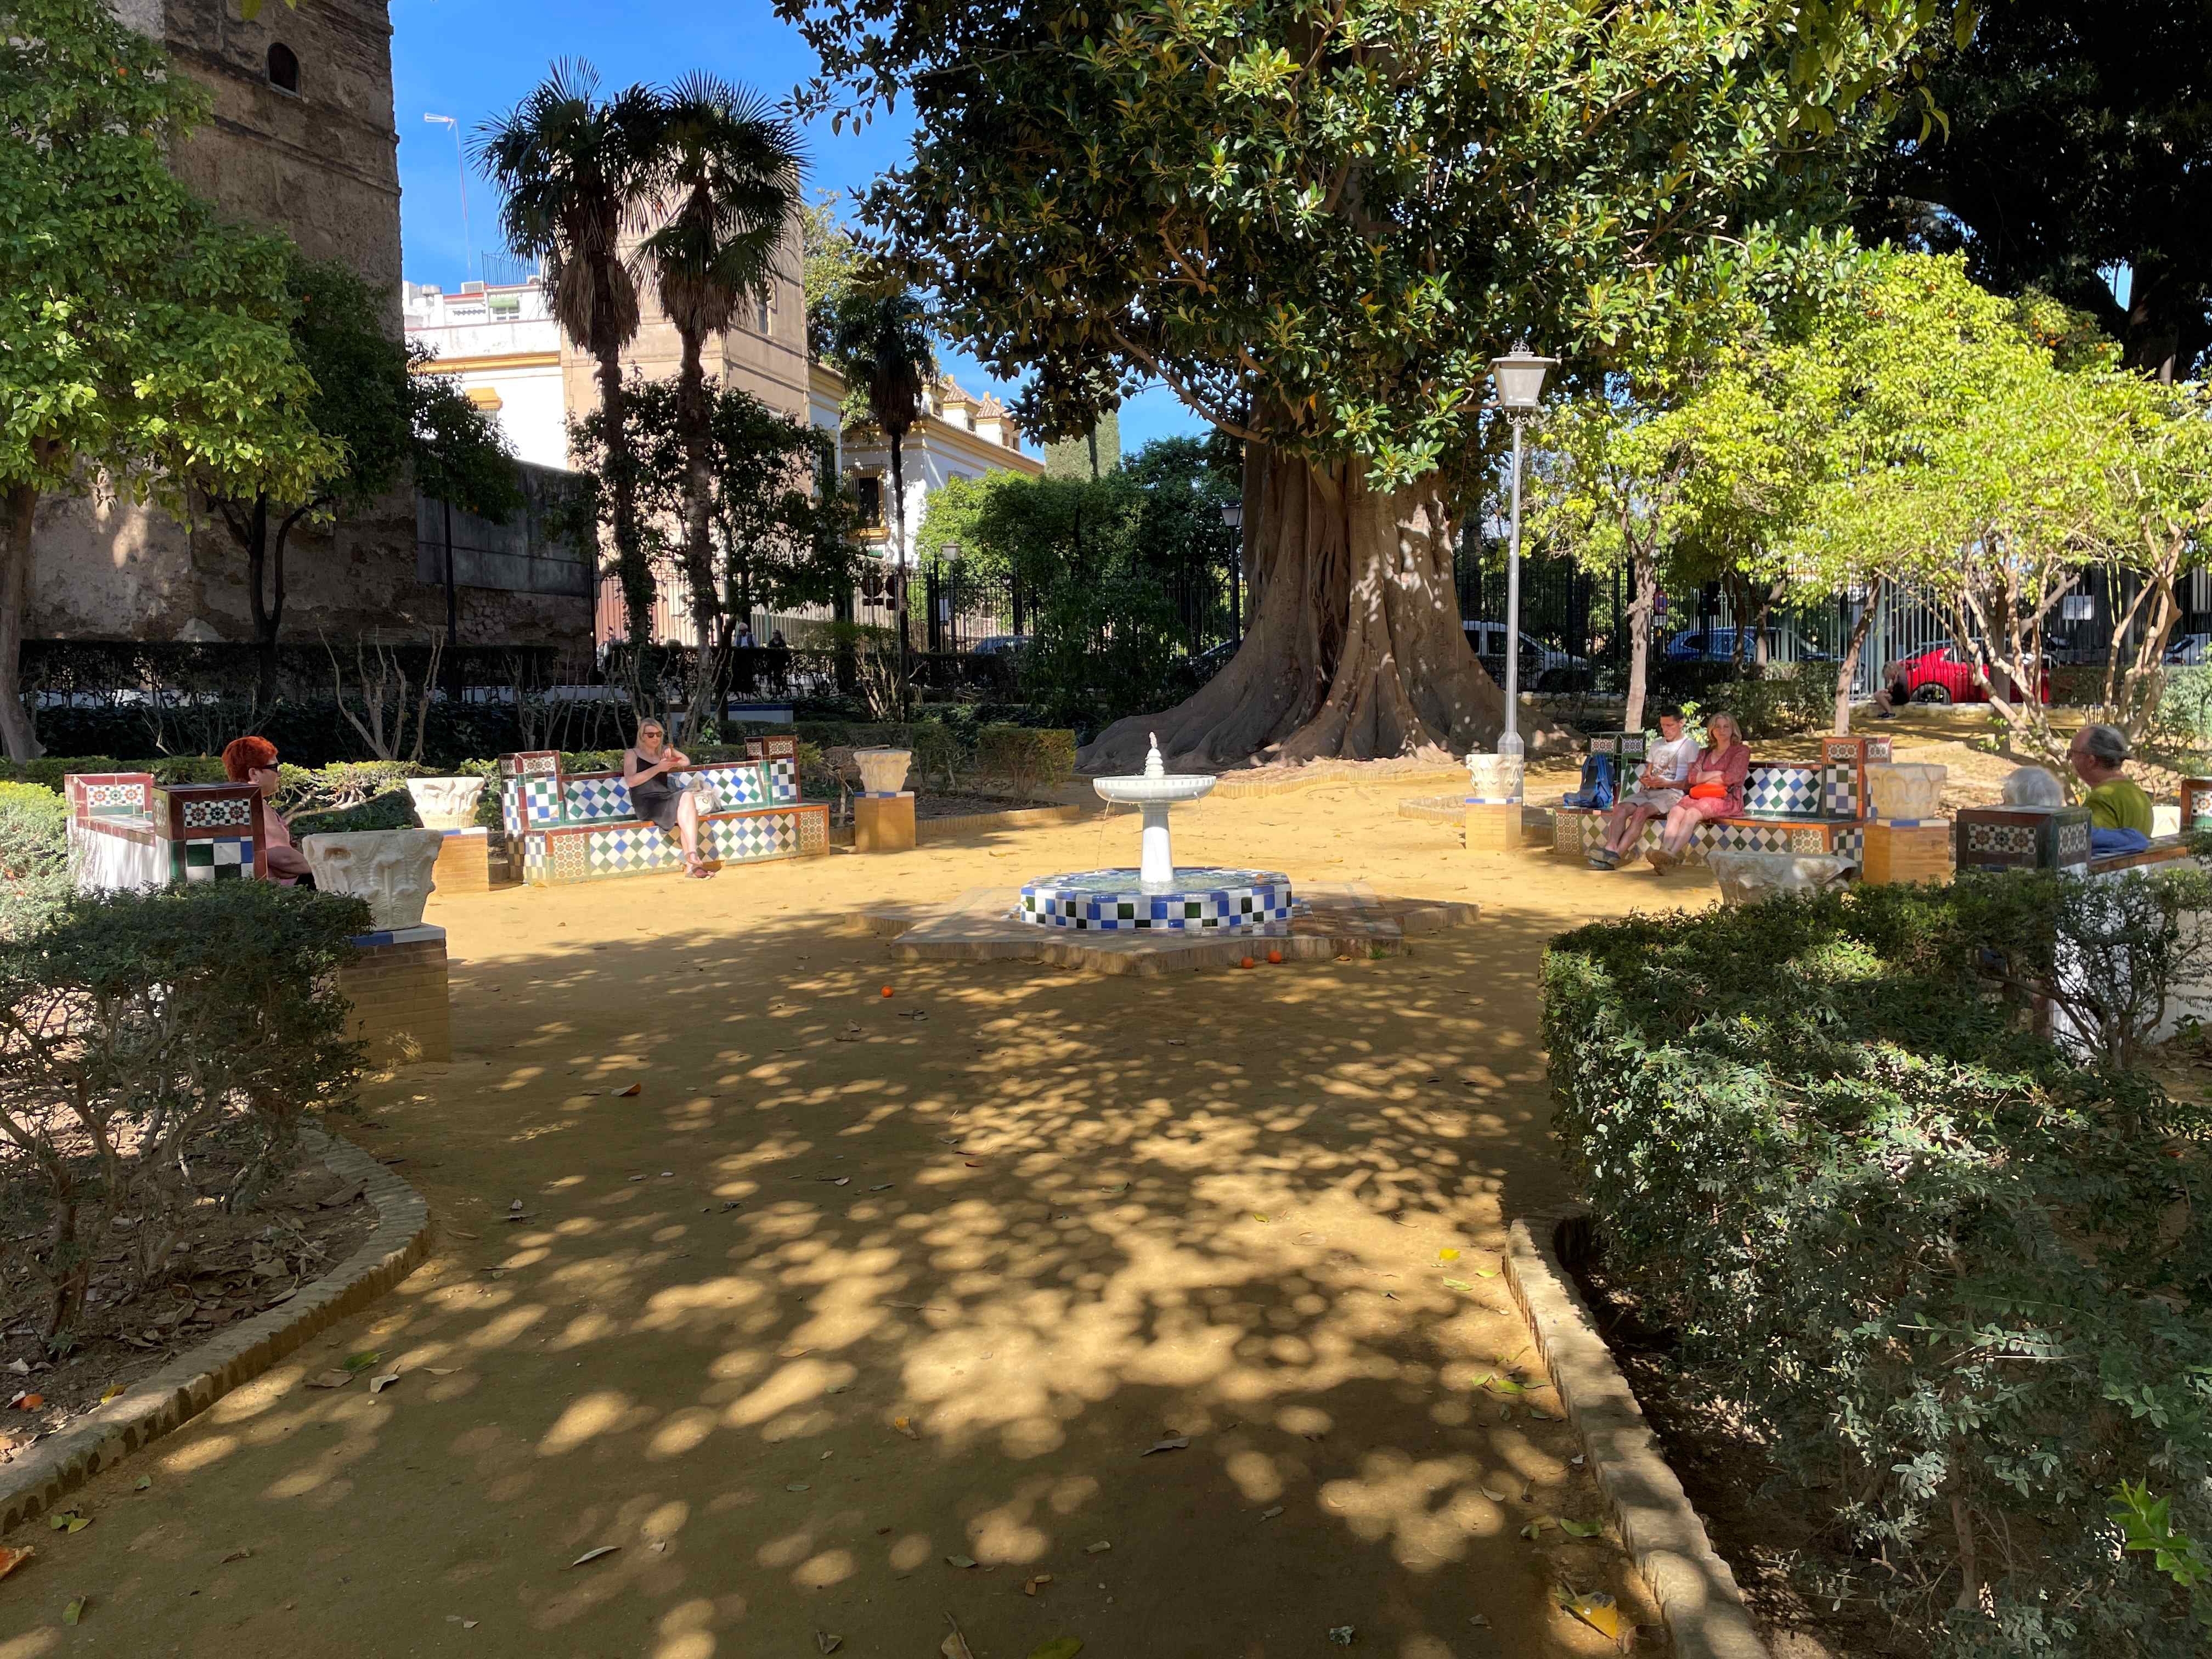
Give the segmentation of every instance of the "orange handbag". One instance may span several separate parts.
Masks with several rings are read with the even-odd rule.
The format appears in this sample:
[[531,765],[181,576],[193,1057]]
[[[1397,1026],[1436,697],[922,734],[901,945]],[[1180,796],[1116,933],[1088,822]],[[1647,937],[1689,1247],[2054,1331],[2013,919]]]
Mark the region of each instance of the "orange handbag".
[[1727,786],[1722,782],[1715,781],[1702,781],[1692,786],[1687,792],[1689,797],[1694,799],[1724,799],[1729,792]]

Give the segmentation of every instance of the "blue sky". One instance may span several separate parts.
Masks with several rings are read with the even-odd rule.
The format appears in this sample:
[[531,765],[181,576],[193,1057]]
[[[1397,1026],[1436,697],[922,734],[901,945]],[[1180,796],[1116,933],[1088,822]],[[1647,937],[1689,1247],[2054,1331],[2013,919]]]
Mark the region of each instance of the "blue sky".
[[[726,8],[630,7],[561,0],[490,5],[481,0],[392,0],[391,10],[405,276],[450,289],[483,270],[464,261],[499,248],[491,188],[472,173],[467,182],[470,235],[463,237],[459,169],[452,129],[424,122],[426,112],[456,117],[467,140],[480,123],[518,102],[557,57],[581,57],[592,64],[610,89],[635,81],[667,82],[694,68],[705,68],[779,98],[814,72],[814,55],[763,0],[739,0]],[[808,127],[811,188],[855,191],[902,157],[911,128],[902,110],[858,132],[833,136],[825,119]],[[1153,388],[1123,407],[1121,423],[1124,448],[1133,451],[1154,436],[1202,432],[1202,425],[1162,388]],[[1014,388],[988,376],[965,355],[947,350],[945,364],[969,389],[1010,396]]]

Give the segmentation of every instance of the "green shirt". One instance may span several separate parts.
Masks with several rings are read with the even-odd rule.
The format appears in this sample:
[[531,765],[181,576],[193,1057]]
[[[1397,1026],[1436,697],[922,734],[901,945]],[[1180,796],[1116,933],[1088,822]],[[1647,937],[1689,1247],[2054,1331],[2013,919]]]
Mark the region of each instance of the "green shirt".
[[2124,777],[2110,780],[2089,791],[2084,800],[2092,813],[2093,829],[2135,830],[2148,837],[2153,832],[2153,809],[2148,795],[2137,785]]

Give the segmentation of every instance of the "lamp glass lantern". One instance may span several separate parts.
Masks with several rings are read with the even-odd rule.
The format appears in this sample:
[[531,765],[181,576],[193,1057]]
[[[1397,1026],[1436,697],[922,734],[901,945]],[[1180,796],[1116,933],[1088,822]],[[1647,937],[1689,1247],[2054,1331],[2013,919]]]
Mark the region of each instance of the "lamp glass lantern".
[[1225,504],[1220,509],[1221,518],[1224,526],[1232,531],[1241,530],[1244,507],[1240,501]]
[[1523,340],[1505,355],[1492,360],[1499,408],[1507,415],[1513,429],[1510,523],[1505,647],[1504,727],[1497,744],[1498,756],[1512,759],[1516,780],[1509,785],[1511,799],[1519,800],[1518,763],[1526,749],[1518,730],[1518,672],[1520,655],[1519,594],[1523,428],[1528,418],[1539,410],[1544,380],[1559,360],[1534,354]]
[[1557,365],[1558,359],[1535,355],[1525,342],[1518,343],[1511,351],[1492,361],[1499,406],[1510,415],[1528,415],[1539,409],[1543,386],[1550,369]]

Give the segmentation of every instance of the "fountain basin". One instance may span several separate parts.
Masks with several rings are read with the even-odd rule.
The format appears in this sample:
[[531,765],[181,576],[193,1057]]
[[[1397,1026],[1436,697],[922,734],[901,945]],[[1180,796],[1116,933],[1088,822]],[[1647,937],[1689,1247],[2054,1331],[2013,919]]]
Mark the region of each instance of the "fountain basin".
[[1281,872],[1207,866],[1176,868],[1164,890],[1147,884],[1135,868],[1105,869],[1045,877],[1023,884],[1017,915],[1020,921],[1037,926],[1088,931],[1238,931],[1289,923],[1293,902],[1290,879]]
[[1105,799],[1117,803],[1141,805],[1177,803],[1200,799],[1212,789],[1217,780],[1210,775],[1128,775],[1093,779],[1095,793]]

